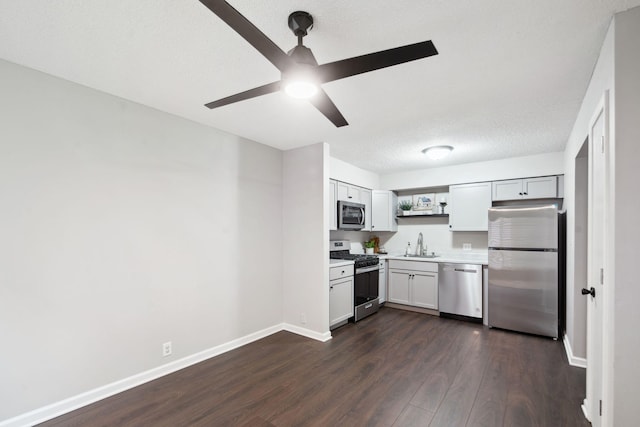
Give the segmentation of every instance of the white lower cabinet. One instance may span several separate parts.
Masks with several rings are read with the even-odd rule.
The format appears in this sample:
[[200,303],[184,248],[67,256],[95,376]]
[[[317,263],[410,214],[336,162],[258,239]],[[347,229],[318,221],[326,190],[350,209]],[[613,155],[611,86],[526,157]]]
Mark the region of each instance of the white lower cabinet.
[[417,307],[426,308],[436,310],[438,309],[438,273],[428,272],[413,273],[411,291],[412,289],[412,297],[411,304]]
[[387,291],[386,268],[386,260],[380,260],[379,263],[379,303],[384,303],[386,300]]
[[438,309],[438,263],[405,261],[401,260],[390,260],[388,265],[389,269],[388,280],[388,302],[436,310]]
[[353,265],[346,267],[332,267],[330,270],[330,280],[329,284],[330,290],[330,313],[329,317],[330,321],[330,329],[341,325],[354,315],[354,290]]

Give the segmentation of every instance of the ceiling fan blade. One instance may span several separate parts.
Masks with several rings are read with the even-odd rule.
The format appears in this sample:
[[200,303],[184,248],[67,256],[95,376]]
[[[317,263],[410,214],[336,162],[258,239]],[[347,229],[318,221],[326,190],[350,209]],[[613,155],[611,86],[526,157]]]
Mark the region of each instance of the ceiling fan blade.
[[315,106],[315,107],[337,127],[340,127],[348,125],[347,121],[329,97],[324,90],[320,89],[318,93],[308,100]]
[[437,50],[431,41],[427,41],[381,51],[324,64],[318,66],[316,70],[316,74],[322,83],[338,80],[347,77],[380,69],[408,62],[438,54]]
[[211,109],[237,102],[256,97],[279,91],[280,89],[280,81],[277,81],[236,94],[227,97],[205,104],[205,106]]
[[284,71],[294,64],[290,57],[283,51],[261,31],[256,27],[246,18],[224,0],[199,0],[203,4],[227,24],[281,71]]

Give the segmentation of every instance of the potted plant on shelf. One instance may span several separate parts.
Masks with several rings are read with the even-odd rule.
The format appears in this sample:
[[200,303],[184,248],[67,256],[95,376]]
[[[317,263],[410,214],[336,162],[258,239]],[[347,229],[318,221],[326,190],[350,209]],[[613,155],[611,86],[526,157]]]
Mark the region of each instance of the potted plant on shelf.
[[405,215],[410,211],[411,211],[413,207],[413,203],[412,202],[407,200],[403,200],[398,204],[399,212],[400,215]]
[[372,238],[368,241],[364,242],[365,250],[366,253],[368,254],[372,254],[374,253],[374,249],[376,245],[376,240]]

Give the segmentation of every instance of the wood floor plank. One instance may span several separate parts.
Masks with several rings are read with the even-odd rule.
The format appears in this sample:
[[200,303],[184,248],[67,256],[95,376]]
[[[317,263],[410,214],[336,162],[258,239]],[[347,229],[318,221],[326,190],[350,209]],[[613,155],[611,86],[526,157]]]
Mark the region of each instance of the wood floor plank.
[[579,410],[585,391],[585,370],[568,366],[562,344],[553,340],[491,329],[475,324],[383,307],[379,313],[355,324],[348,324],[334,331],[332,340],[322,343],[286,332],[281,332],[46,422],[42,426],[214,426],[286,427],[291,426],[416,426],[427,425],[512,426],[540,425],[589,426]]
[[405,407],[405,408],[393,425],[393,427],[428,427],[433,417],[434,413],[415,406],[410,404]]

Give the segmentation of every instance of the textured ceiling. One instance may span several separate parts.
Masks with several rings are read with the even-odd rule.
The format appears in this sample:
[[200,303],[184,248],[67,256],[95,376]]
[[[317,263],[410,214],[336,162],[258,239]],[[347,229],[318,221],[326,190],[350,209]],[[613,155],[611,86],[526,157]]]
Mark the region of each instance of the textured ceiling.
[[[338,129],[308,103],[275,93],[213,110],[203,107],[204,103],[280,79],[278,70],[197,0],[0,0],[0,58],[4,59],[285,150],[318,142],[330,143],[332,156],[368,170],[382,173],[511,157],[563,150],[613,14],[640,4],[640,0],[475,0],[407,0],[399,2],[376,0],[281,0],[277,1],[233,0],[228,1],[286,52],[297,43],[287,26],[287,16],[294,10],[306,10],[314,16],[315,26],[304,40],[320,64],[430,39],[441,53],[437,56],[332,82],[323,86],[351,125]],[[452,155],[443,161],[428,161],[419,153],[424,147],[444,143],[456,147]]]

